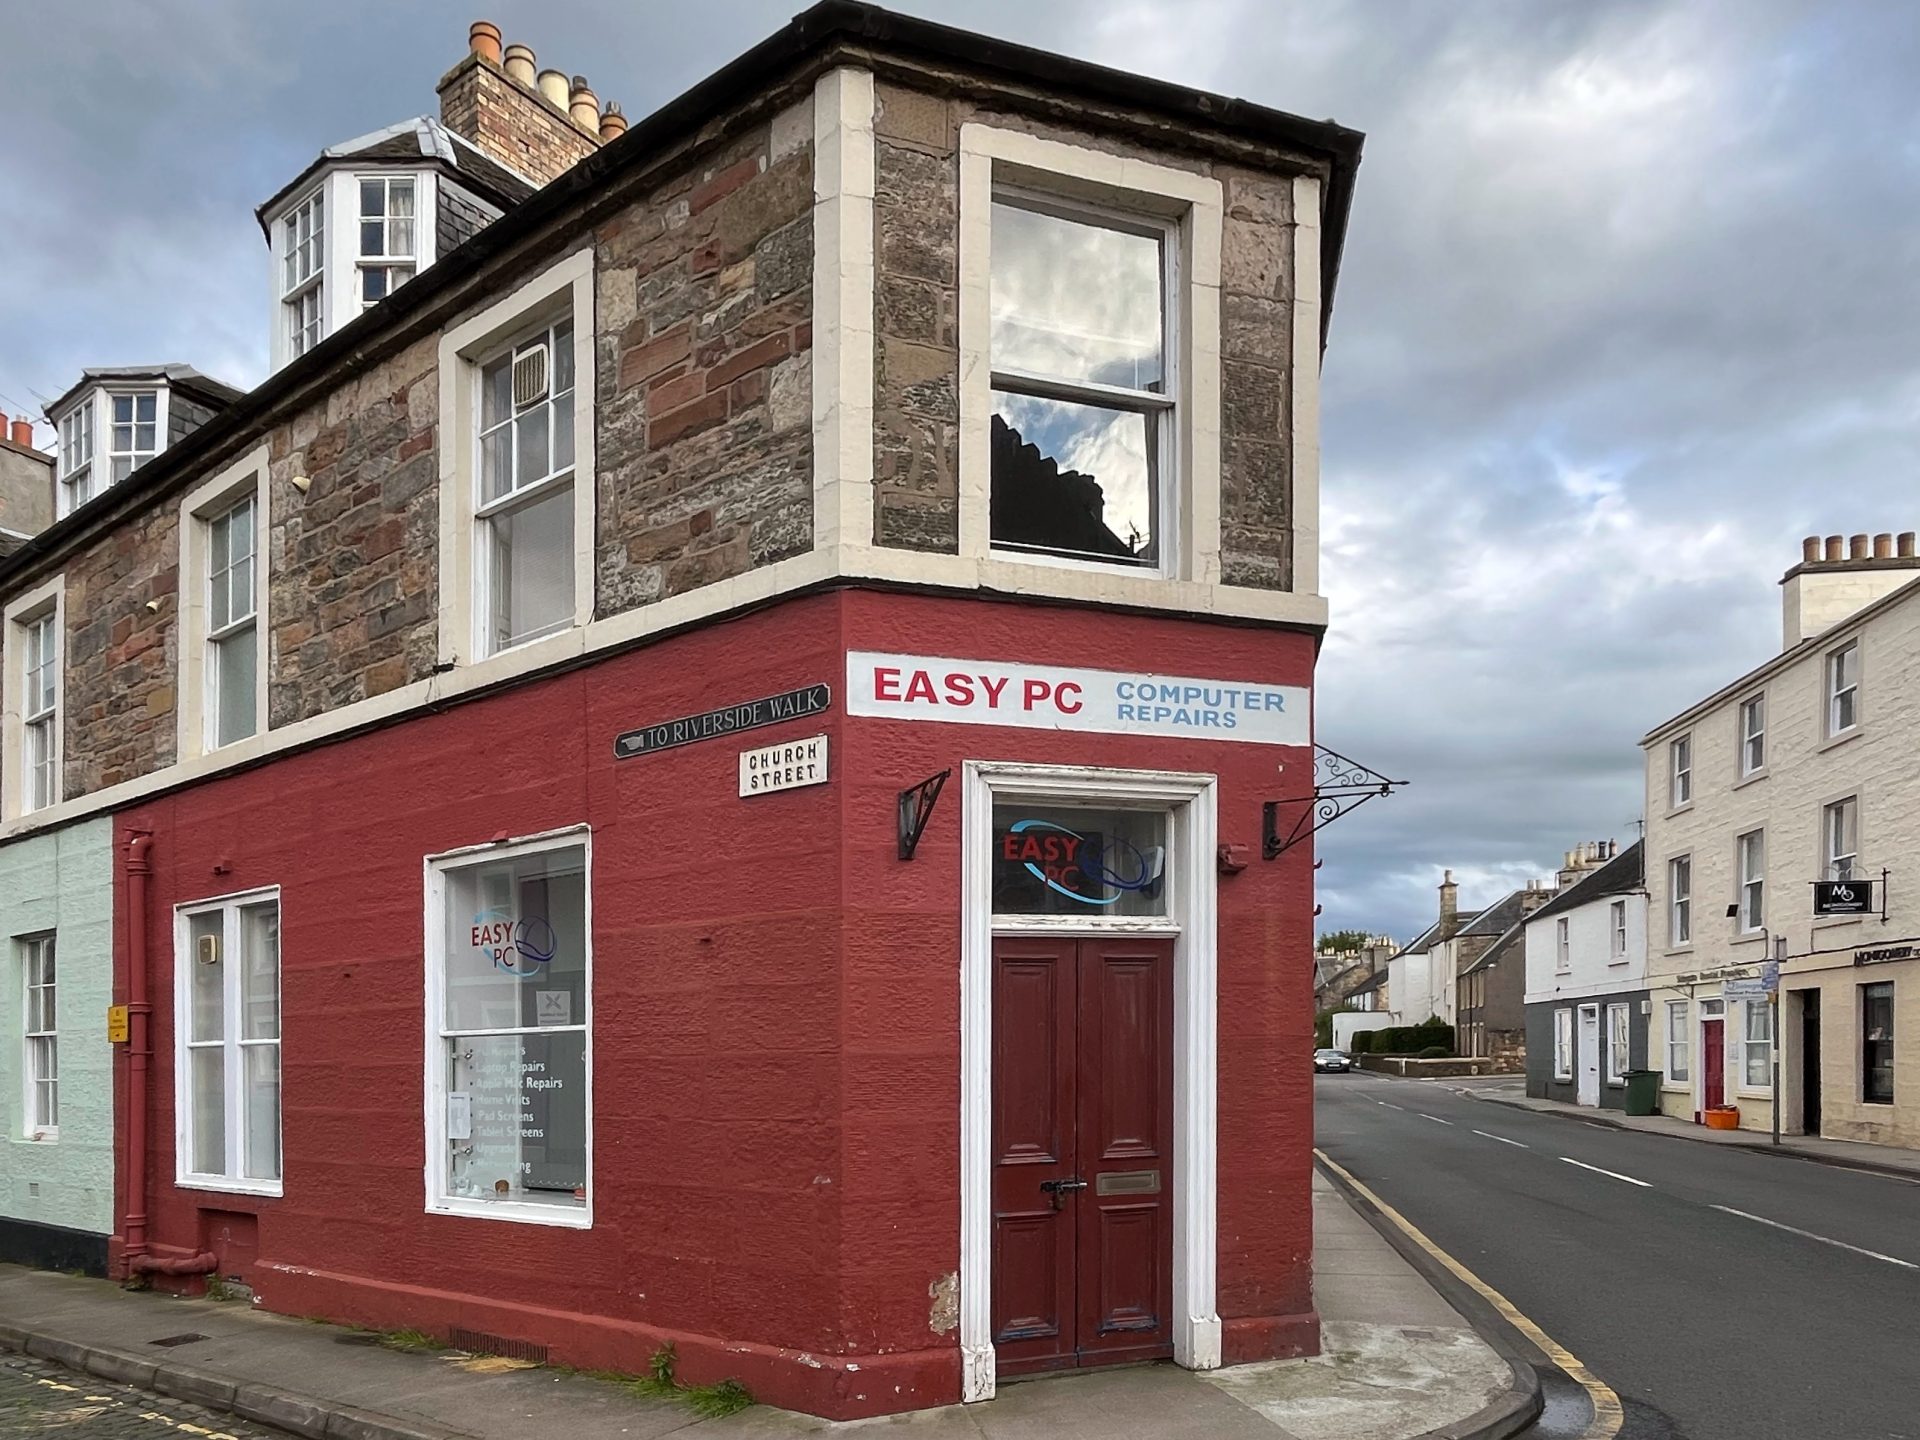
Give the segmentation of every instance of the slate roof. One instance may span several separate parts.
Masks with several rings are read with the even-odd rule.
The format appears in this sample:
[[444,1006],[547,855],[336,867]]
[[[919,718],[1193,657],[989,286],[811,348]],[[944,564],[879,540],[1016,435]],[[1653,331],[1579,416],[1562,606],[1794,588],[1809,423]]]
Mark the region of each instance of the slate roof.
[[1386,984],[1389,972],[1382,969],[1348,993],[1348,998],[1377,990]]
[[1576,906],[1612,896],[1636,891],[1644,887],[1643,841],[1637,841],[1607,863],[1567,889],[1527,918],[1533,920],[1562,913]]
[[268,217],[293,193],[307,185],[321,168],[338,160],[372,163],[419,165],[423,160],[453,174],[503,208],[511,208],[532,195],[539,186],[497,160],[435,118],[423,115],[327,148],[299,174],[255,210],[263,232],[269,229]]
[[56,414],[81,391],[96,385],[143,381],[154,382],[165,381],[169,388],[190,393],[218,410],[242,398],[245,392],[210,377],[190,366],[178,362],[146,366],[91,367],[83,370],[80,379],[47,407],[48,415]]
[[1513,892],[1478,914],[1471,923],[1463,923],[1458,935],[1500,935],[1524,916],[1524,898],[1528,892],[1523,889]]
[[1521,915],[1486,950],[1461,972],[1462,976],[1469,975],[1488,969],[1516,948],[1516,943],[1523,938],[1527,923],[1533,916]]
[[[1438,941],[1440,922],[1436,922],[1396,953],[1402,955],[1423,953]],[[1456,935],[1464,932],[1464,927],[1477,919],[1481,912],[1468,912],[1457,917],[1462,929],[1456,930]]]

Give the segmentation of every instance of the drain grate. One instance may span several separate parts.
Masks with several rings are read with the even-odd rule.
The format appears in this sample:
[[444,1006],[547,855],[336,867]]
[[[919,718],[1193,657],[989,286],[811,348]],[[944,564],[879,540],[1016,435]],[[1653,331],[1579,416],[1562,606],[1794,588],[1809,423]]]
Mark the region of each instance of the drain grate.
[[548,1346],[526,1341],[515,1340],[461,1328],[453,1328],[448,1335],[449,1343],[459,1349],[476,1353],[524,1360],[544,1366],[548,1360]]
[[186,1333],[154,1340],[147,1342],[155,1346],[169,1348],[185,1345],[206,1340],[211,1338],[203,1334],[195,1333]]

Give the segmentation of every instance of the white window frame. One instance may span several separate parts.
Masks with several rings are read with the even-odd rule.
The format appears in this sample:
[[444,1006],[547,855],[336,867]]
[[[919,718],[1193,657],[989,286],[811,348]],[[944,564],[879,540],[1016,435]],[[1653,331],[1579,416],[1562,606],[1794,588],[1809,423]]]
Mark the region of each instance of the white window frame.
[[1622,898],[1611,902],[1609,909],[1610,947],[1610,964],[1620,964],[1626,962],[1628,946],[1627,921],[1627,902]]
[[[576,1229],[591,1229],[597,1188],[595,1181],[593,972],[594,950],[593,836],[590,827],[581,825],[429,855],[424,859],[425,1007],[425,1212],[431,1215],[459,1216]],[[582,852],[585,955],[583,1019],[571,1028],[584,1032],[586,1202],[577,1208],[516,1201],[477,1201],[448,1194],[447,1159],[448,1076],[445,1060],[446,878],[449,872],[517,857],[574,848]]]
[[[594,555],[596,501],[593,252],[589,247],[565,257],[494,305],[443,334],[439,346],[440,422],[440,659],[443,664],[486,665],[505,676],[584,649],[583,629],[592,619],[595,591]],[[508,346],[569,313],[573,323],[574,393],[574,461],[573,480],[574,616],[571,627],[494,652],[486,641],[491,616],[486,605],[479,549],[482,509],[479,503],[478,429],[480,366]]]
[[[262,445],[186,494],[178,511],[179,554],[179,608],[177,743],[181,759],[215,753],[242,755],[263,748],[270,725],[271,587],[268,449]],[[252,734],[223,745],[216,744],[217,702],[213,641],[220,637],[211,628],[211,523],[250,495],[255,506],[254,559],[256,726]],[[230,625],[221,635],[240,627]]]
[[1558,1008],[1553,1011],[1554,1032],[1553,1037],[1553,1076],[1556,1080],[1569,1081],[1573,1079],[1573,1008]]
[[1692,775],[1692,736],[1690,732],[1672,739],[1669,746],[1669,808],[1673,811],[1684,809],[1692,803],[1693,796]]
[[[15,936],[15,948],[20,958],[22,1016],[23,1138],[45,1144],[58,1141],[59,1131],[57,937],[53,931]],[[43,991],[53,1024],[33,1029],[34,991]],[[51,1094],[51,1119],[41,1119],[42,1086]]]
[[1738,712],[1738,768],[1741,779],[1755,778],[1766,770],[1766,691],[1760,691],[1741,702]]
[[1858,880],[1866,878],[1859,863],[1860,843],[1860,796],[1853,793],[1822,805],[1820,819],[1822,878],[1829,880]]
[[1686,1086],[1691,1084],[1691,1019],[1689,1002],[1684,999],[1666,1001],[1666,1041],[1663,1069],[1665,1080],[1670,1086]]
[[[277,242],[273,248],[280,334],[278,340],[287,360],[296,359],[312,350],[331,333],[327,311],[327,241],[328,223],[327,185],[324,178],[279,214],[274,221]],[[301,214],[311,211],[313,216],[307,238],[297,243],[289,236],[289,227],[295,227]],[[296,265],[296,251],[311,246],[312,264],[303,270]]]
[[1691,853],[1672,857],[1668,860],[1668,943],[1670,949],[1688,948],[1693,944],[1691,900],[1692,860]]
[[1739,833],[1735,838],[1736,930],[1740,936],[1758,936],[1766,929],[1766,835],[1763,826]]
[[[176,1184],[182,1188],[267,1196],[282,1195],[285,1175],[284,1039],[284,910],[278,885],[180,904],[174,910],[175,992],[175,1136]],[[216,1043],[224,1049],[224,1128],[227,1174],[210,1174],[190,1169],[194,1152],[191,1052],[204,1046],[191,1040],[192,966],[196,963],[191,936],[191,918],[212,913],[222,914],[223,1008],[222,1039]],[[243,1016],[240,911],[272,903],[281,938],[276,967],[276,1035],[272,1038],[243,1039]],[[280,1176],[270,1179],[244,1177],[248,1116],[243,1050],[272,1046],[281,1056],[276,1099]]]
[[89,391],[80,401],[53,421],[56,432],[55,446],[57,481],[56,490],[58,515],[63,518],[106,488],[97,484],[100,473],[96,460],[97,441],[96,428],[96,392]]
[[[1101,575],[1134,573],[1173,579],[1217,580],[1219,569],[1219,407],[1220,259],[1224,209],[1222,185],[1213,178],[973,122],[960,127],[960,441],[959,553],[1012,570],[1028,565]],[[995,378],[991,368],[991,208],[997,196],[1015,197],[1109,225],[1121,216],[1134,228],[1164,225],[1164,358],[1171,421],[1163,441],[1157,568],[992,547],[990,438]],[[1317,496],[1295,496],[1296,514],[1304,500],[1302,548],[1315,544]],[[1311,591],[1318,577],[1296,562],[1294,588]]]
[[[1738,1036],[1738,1067],[1736,1078],[1739,1092],[1749,1094],[1771,1093],[1772,1080],[1773,1006],[1767,999],[1749,999],[1744,1002],[1744,1013]],[[1749,1070],[1750,1059],[1755,1058],[1755,1052],[1765,1057],[1765,1070],[1759,1082],[1751,1080]],[[1765,1017],[1765,1039],[1756,1040],[1753,1036],[1756,1017]]]
[[1610,1087],[1624,1087],[1626,1073],[1631,1067],[1631,1031],[1630,1008],[1627,1003],[1611,1003],[1606,1006],[1604,1037],[1604,1081]]
[[[166,449],[168,416],[167,387],[157,384],[147,386],[111,388],[101,391],[101,397],[105,402],[102,428],[105,441],[105,476],[107,489],[120,482]],[[122,399],[132,402],[136,418],[138,399],[150,396],[154,402],[154,444],[151,450],[140,450],[137,444],[126,450],[116,449],[118,423],[114,414],[115,404]],[[115,462],[122,459],[129,460],[129,475],[117,480],[113,473]],[[126,423],[133,428],[136,443],[139,422],[137,418]]]
[[[58,575],[9,602],[0,618],[0,634],[4,634],[4,676],[0,676],[0,756],[4,756],[4,778],[0,778],[0,804],[6,820],[57,810],[63,801],[65,701],[64,680],[68,654],[63,575]],[[51,615],[55,645],[54,668],[54,704],[51,712],[52,796],[48,805],[29,804],[33,793],[28,736],[26,627]]]
[[[1822,668],[1824,693],[1823,712],[1826,739],[1837,740],[1856,733],[1861,725],[1861,643],[1856,638],[1826,651]],[[1840,723],[1843,705],[1848,715],[1846,724]],[[1852,672],[1850,677],[1845,673],[1849,667]],[[1846,664],[1850,655],[1851,667]]]
[[1559,916],[1555,922],[1555,973],[1564,974],[1571,972],[1570,919],[1566,916]]
[[[381,301],[364,299],[364,274],[371,269],[393,270],[404,267],[409,274],[396,285],[389,276],[387,296],[418,275],[420,269],[421,233],[425,219],[420,208],[424,188],[419,175],[411,171],[377,171],[356,173],[351,176],[355,219],[352,239],[355,258],[353,293],[352,299],[357,310],[371,309]],[[405,253],[383,251],[371,255],[364,249],[362,227],[377,220],[382,224],[382,246],[386,245],[391,233],[391,223],[399,217],[392,212],[392,196],[397,185],[403,185],[411,193],[414,207],[409,219],[413,235],[412,243]],[[378,216],[366,213],[362,186],[376,183],[381,187],[382,211]]]

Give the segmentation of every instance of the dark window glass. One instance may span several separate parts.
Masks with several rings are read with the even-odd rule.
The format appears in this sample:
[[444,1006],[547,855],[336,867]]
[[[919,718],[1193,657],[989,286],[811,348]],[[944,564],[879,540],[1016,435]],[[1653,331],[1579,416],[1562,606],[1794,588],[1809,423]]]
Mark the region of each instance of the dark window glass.
[[1889,983],[1861,985],[1863,1100],[1868,1103],[1892,1104],[1894,1097],[1893,985]]
[[1073,915],[1080,917],[1166,915],[1165,864],[1167,817],[1163,812],[1077,809],[1004,802],[994,806],[993,911],[998,914]]

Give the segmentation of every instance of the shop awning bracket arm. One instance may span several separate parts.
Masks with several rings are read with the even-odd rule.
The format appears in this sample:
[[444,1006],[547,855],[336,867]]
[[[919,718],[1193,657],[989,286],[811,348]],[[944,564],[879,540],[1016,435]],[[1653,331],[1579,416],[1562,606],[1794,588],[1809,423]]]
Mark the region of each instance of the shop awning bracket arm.
[[899,792],[897,817],[898,829],[898,858],[903,861],[911,861],[951,772],[948,768],[913,786]]
[[[1272,861],[1300,842],[1373,798],[1388,795],[1408,782],[1393,780],[1322,745],[1315,744],[1314,785],[1310,794],[1268,801],[1263,804],[1262,858]],[[1300,807],[1290,829],[1283,837],[1280,831],[1281,807]]]

